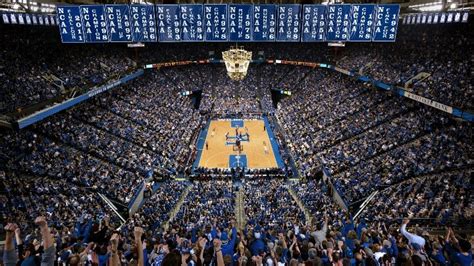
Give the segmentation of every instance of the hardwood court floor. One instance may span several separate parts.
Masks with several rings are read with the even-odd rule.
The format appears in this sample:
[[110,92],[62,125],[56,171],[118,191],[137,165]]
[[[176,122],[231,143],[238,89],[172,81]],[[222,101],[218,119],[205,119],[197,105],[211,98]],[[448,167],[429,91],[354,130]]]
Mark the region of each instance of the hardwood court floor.
[[[270,141],[268,133],[264,128],[264,120],[244,120],[244,127],[238,129],[242,134],[245,133],[245,127],[247,127],[250,138],[250,142],[244,141],[242,142],[243,148],[241,155],[245,155],[247,158],[247,168],[254,169],[269,168],[278,167]],[[226,139],[225,135],[228,131],[230,136],[235,136],[235,128],[231,127],[231,121],[214,121],[216,120],[210,122],[206,138],[206,141],[208,145],[208,150],[206,150],[206,145],[204,145],[199,163],[199,167],[214,168],[229,168],[229,159],[230,155],[237,155],[238,151],[233,151],[233,145],[226,145]],[[267,153],[265,153],[265,146],[267,149]]]

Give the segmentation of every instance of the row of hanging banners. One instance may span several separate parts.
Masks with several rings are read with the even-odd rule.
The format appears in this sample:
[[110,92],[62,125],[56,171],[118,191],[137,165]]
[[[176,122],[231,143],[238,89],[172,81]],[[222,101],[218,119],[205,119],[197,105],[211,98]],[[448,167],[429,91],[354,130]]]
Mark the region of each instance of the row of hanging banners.
[[2,13],[1,15],[3,23],[6,24],[30,25],[58,26],[60,24],[56,15],[40,14],[15,13]]
[[289,4],[278,5],[268,4],[193,4],[151,5],[134,4],[130,5],[103,5],[57,6],[57,13],[61,38],[64,43],[128,42],[283,42],[343,42],[347,41],[360,42],[395,42],[397,32],[400,6],[395,4],[357,4],[311,5]]
[[402,24],[435,24],[458,23],[468,23],[469,13],[467,10],[462,12],[447,12],[427,13],[409,14],[403,16]]

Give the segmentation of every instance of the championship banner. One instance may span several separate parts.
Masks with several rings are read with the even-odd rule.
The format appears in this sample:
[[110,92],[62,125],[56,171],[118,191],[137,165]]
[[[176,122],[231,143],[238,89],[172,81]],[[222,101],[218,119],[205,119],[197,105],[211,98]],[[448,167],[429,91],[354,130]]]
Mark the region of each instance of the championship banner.
[[400,5],[392,4],[382,4],[377,6],[377,14],[373,40],[375,42],[394,42],[396,38],[397,33]]
[[130,12],[130,7],[127,5],[106,5],[105,8],[107,18],[109,33],[109,38],[110,42],[133,42],[132,34]]
[[439,21],[441,23],[445,23],[446,21],[446,15],[448,14],[444,13],[441,13]]
[[349,41],[366,42],[372,41],[375,21],[375,17],[376,5],[368,4],[363,4],[359,5],[352,5],[351,16],[351,21],[350,26],[351,24],[349,35]]
[[[57,25],[56,22],[56,17],[52,15],[49,16],[51,24],[52,25]],[[30,24],[31,24],[31,18],[29,14],[27,17],[27,23]]]
[[303,15],[302,42],[309,42],[326,41],[326,13],[327,5],[303,5]]
[[229,41],[238,41],[243,42],[248,41],[252,41],[252,28],[253,10],[253,6],[249,5],[229,4],[228,8],[229,22],[228,21],[229,27]]
[[277,35],[277,41],[285,41],[296,42],[300,41],[301,34],[300,30],[301,20],[301,5],[297,4],[286,4],[278,6],[278,12]]
[[253,41],[276,41],[276,22],[277,24],[276,15],[276,5],[264,4],[259,5],[253,5],[253,17],[254,15],[253,24]]
[[453,13],[448,13],[447,17],[447,21],[448,23],[452,23],[453,21],[454,16]]
[[[59,21],[56,15],[51,15],[20,13],[12,13],[1,13],[2,18],[0,21],[4,24],[34,25],[58,26],[60,26]],[[70,27],[74,28],[74,23],[71,25],[62,24],[63,32],[68,31],[67,27]],[[80,19],[80,12],[79,14],[79,20],[78,22],[80,26],[78,29],[82,31],[82,23]],[[62,15],[62,19],[67,20],[63,13]],[[78,6],[77,9],[75,9],[80,11]],[[75,33],[75,31],[72,32]],[[74,18],[73,21],[74,22]]]
[[18,22],[20,25],[24,25],[25,24],[25,20],[23,16],[23,14],[19,13],[18,15],[17,13],[17,18]]
[[224,42],[228,40],[228,30],[227,19],[228,21],[227,4],[204,4],[205,34],[205,40],[212,42],[220,41],[224,41]]
[[154,10],[154,6],[150,5],[132,4],[130,7],[130,13],[132,25],[132,37],[134,42],[157,42],[156,21]]
[[468,21],[469,16],[469,12],[464,12],[462,18],[462,23],[467,23]]
[[180,22],[179,9],[179,5],[156,5],[157,28],[158,32],[158,40],[161,42],[177,42],[181,41],[181,33]]
[[433,14],[429,13],[431,14],[428,14],[427,21],[428,24],[432,24],[433,18]]
[[182,34],[181,40],[187,42],[200,41],[204,41],[204,33],[203,10],[203,6],[199,4],[189,4],[185,5],[180,5],[181,34]]
[[327,22],[327,31],[326,35],[327,41],[347,41],[349,36],[351,11],[351,5],[345,4],[338,4],[334,5],[328,5]]
[[83,24],[84,32],[84,38],[86,42],[96,43],[97,42],[109,42],[108,35],[108,31],[106,18],[105,14],[105,10],[103,5],[81,5],[80,7]]
[[4,24],[10,24],[10,20],[9,19],[8,14],[4,13],[2,15],[2,19]]
[[[84,36],[82,19],[80,10],[80,6],[57,6],[57,16],[59,20],[59,27],[61,39],[63,43],[84,43],[85,41]],[[33,14],[32,20],[33,24],[37,24],[37,16]]]
[[9,13],[10,19],[10,23],[13,24],[18,24],[18,22],[15,14],[11,13],[10,15]]

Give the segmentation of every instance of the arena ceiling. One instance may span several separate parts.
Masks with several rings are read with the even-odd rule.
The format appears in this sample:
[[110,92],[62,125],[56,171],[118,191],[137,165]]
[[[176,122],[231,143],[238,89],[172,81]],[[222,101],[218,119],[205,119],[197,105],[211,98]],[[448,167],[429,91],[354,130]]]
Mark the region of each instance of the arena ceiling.
[[294,0],[281,0],[277,1],[267,0],[234,0],[236,1],[212,0],[201,1],[197,0],[61,0],[57,1],[45,0],[0,0],[3,8],[10,8],[15,4],[21,10],[28,11],[29,3],[34,3],[38,5],[45,4],[51,4],[55,5],[60,4],[120,4],[141,3],[145,2],[155,4],[173,4],[196,3],[247,3],[251,4],[264,3],[285,4],[290,3],[313,4],[341,2],[348,3],[396,3],[401,5],[401,13],[410,13],[419,12],[418,7],[423,6],[437,5],[442,6],[441,10],[454,10],[463,9],[474,10],[474,0],[374,0]]

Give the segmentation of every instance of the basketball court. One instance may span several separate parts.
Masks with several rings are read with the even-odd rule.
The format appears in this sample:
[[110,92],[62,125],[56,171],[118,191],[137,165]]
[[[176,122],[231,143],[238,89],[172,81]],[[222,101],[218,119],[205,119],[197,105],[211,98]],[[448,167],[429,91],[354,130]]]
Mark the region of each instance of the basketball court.
[[198,140],[198,154],[194,166],[208,168],[236,168],[236,167],[253,169],[272,168],[282,167],[283,163],[272,131],[269,127],[266,118],[256,120],[241,120],[237,119],[229,120],[213,120],[209,122],[207,126],[201,133]]

